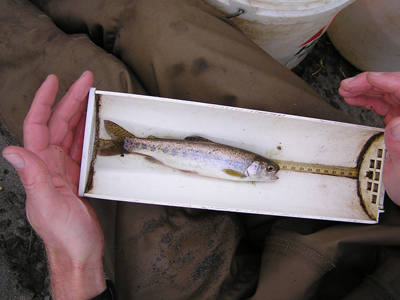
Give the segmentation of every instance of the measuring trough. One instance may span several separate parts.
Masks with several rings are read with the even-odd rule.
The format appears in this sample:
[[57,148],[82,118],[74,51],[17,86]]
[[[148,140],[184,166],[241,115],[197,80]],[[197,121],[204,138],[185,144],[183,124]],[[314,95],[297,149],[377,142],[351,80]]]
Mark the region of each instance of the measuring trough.
[[[382,177],[386,153],[382,129],[310,118],[253,110],[147,96],[99,91],[92,89],[89,98],[79,190],[79,194],[86,197],[151,204],[270,215],[376,224],[383,209],[384,189]],[[149,137],[184,139],[192,135],[201,136],[216,142],[248,150],[276,161],[280,164],[279,180],[267,183],[259,182],[237,182],[203,177],[186,173],[148,161],[139,155],[97,156],[97,143],[99,139],[110,139],[104,129],[103,120],[110,120],[120,125],[138,137]]]

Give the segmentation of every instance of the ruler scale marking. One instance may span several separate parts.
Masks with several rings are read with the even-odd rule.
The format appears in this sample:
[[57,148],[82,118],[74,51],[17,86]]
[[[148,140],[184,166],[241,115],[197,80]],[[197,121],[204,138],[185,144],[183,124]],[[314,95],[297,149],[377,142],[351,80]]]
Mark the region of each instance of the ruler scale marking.
[[324,165],[320,164],[304,163],[290,161],[276,160],[275,161],[280,167],[281,171],[288,171],[308,173],[341,177],[345,177],[349,178],[358,179],[358,175],[359,171],[358,168],[345,167],[337,166]]

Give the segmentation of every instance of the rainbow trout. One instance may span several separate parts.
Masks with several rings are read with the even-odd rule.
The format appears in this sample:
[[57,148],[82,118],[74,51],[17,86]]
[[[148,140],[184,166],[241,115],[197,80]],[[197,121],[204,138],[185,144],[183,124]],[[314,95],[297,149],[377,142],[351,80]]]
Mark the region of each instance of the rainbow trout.
[[207,139],[196,136],[189,136],[183,140],[169,139],[160,139],[151,136],[147,138],[139,138],[134,135],[115,123],[105,119],[104,123],[106,132],[111,136],[112,140],[100,140],[98,151],[99,155],[118,155],[130,153],[144,155],[148,160],[186,172],[197,174],[203,176],[238,181],[262,181],[269,182],[279,178],[275,175],[279,170],[278,164],[266,158],[254,153],[241,149],[213,142]]

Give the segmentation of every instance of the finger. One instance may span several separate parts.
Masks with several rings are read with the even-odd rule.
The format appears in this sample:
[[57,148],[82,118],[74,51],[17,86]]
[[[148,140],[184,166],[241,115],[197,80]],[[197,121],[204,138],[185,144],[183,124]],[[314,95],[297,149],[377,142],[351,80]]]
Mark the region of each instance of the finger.
[[374,86],[377,91],[382,91],[389,94],[393,94],[398,100],[397,104],[400,104],[400,72],[381,73],[379,72],[368,72],[366,76],[367,79],[372,86]]
[[55,100],[58,88],[58,78],[54,75],[49,75],[43,83],[36,93],[30,109],[24,121],[23,131],[24,139],[24,146],[28,149],[32,151],[40,150],[44,149],[48,146],[49,140],[48,122],[51,115],[52,107]]
[[74,139],[69,150],[69,155],[79,166],[81,161],[82,156],[82,152],[84,136],[85,127],[86,115],[87,114],[83,113],[79,122],[75,129],[74,135]]
[[385,116],[387,115],[392,106],[386,101],[381,97],[375,96],[367,96],[363,95],[365,96],[349,97],[344,97],[344,99],[348,104],[357,106],[361,106],[368,109],[375,111],[376,113],[380,115]]
[[50,139],[50,143],[54,145],[60,145],[62,144],[68,148],[73,140],[73,131],[79,120],[86,106],[88,93],[93,83],[93,75],[90,71],[86,71],[82,75],[71,87],[53,111],[52,115],[49,122]]
[[85,114],[85,113],[82,108],[81,113],[76,113],[69,123],[69,130],[66,135],[64,139],[62,140],[60,144],[66,151],[71,152],[70,149],[73,145],[75,137],[75,134],[76,128],[79,123],[81,119],[83,114]]
[[375,95],[394,94],[399,100],[400,96],[400,72],[389,72],[385,73],[379,72],[364,72],[354,77],[346,79],[341,82],[340,90],[340,94],[344,97],[358,96],[364,94]]
[[370,90],[372,87],[370,83],[367,79],[367,73],[365,72],[363,73],[357,75],[357,76],[349,78],[342,80],[341,84],[340,85],[341,91],[347,93],[344,95],[340,94],[343,96],[361,95],[360,94]]

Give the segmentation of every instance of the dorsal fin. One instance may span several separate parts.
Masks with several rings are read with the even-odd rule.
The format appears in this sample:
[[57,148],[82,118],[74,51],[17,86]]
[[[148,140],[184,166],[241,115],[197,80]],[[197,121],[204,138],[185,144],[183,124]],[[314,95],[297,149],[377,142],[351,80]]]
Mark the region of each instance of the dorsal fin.
[[184,139],[184,140],[189,141],[194,141],[209,142],[214,143],[214,142],[210,140],[200,136],[191,135],[193,136],[189,136]]

